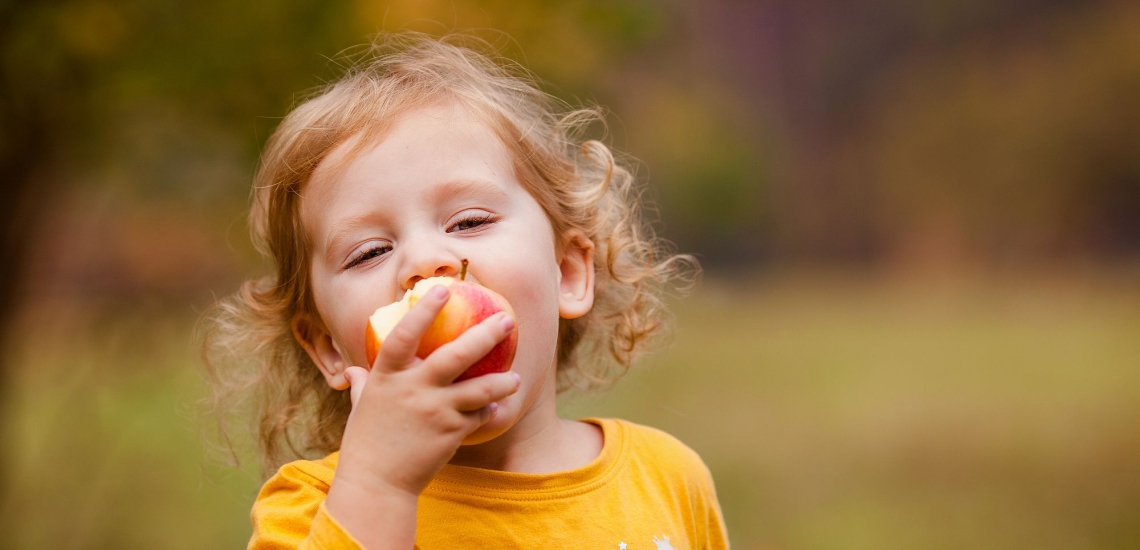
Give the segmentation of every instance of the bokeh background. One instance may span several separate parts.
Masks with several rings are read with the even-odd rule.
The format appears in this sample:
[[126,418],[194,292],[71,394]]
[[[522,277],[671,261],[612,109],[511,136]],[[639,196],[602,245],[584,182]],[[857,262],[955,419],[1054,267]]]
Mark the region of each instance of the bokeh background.
[[704,280],[690,297],[676,300],[672,342],[609,392],[568,398],[565,415],[617,415],[666,429],[700,452],[715,476],[734,547],[771,549],[954,548],[1140,548],[1140,5],[1128,1],[1021,0],[766,0],[614,0],[279,1],[59,0],[0,6],[0,218],[5,226],[0,271],[2,433],[0,521],[9,548],[242,548],[250,533],[248,511],[261,481],[255,459],[231,468],[210,452],[195,402],[205,396],[194,324],[210,303],[266,269],[253,254],[244,218],[259,148],[297,96],[338,75],[337,54],[381,30],[458,31],[473,29],[543,78],[547,91],[574,104],[600,104],[610,109],[608,141],[637,158],[663,234],[705,264]]

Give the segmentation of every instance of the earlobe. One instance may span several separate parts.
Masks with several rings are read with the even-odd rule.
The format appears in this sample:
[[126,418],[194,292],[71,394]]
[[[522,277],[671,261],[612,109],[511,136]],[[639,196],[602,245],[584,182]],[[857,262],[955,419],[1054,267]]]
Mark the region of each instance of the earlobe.
[[559,286],[559,313],[561,318],[572,319],[580,317],[589,312],[592,307],[594,298],[594,263],[593,259],[594,245],[590,239],[581,233],[576,233],[566,239],[559,265],[561,276]]
[[328,332],[305,316],[299,316],[292,322],[292,330],[295,338],[323,374],[329,386],[336,390],[344,390],[349,388],[350,384],[345,375],[346,363],[345,357],[339,347]]

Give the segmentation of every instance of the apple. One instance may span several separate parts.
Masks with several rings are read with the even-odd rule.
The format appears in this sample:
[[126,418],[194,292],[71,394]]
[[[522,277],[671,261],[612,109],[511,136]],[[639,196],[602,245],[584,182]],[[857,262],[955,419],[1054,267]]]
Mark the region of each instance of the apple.
[[[513,316],[513,311],[506,299],[497,293],[480,285],[465,280],[467,261],[463,260],[460,277],[434,277],[420,280],[397,302],[378,308],[368,320],[365,338],[366,354],[369,366],[373,364],[386,337],[412,306],[435,285],[448,286],[450,298],[422,337],[416,352],[416,357],[425,358],[441,346],[453,340],[465,331],[498,312],[504,311]],[[486,374],[509,370],[517,348],[518,332],[517,328],[483,357],[477,361],[457,378],[456,382]]]

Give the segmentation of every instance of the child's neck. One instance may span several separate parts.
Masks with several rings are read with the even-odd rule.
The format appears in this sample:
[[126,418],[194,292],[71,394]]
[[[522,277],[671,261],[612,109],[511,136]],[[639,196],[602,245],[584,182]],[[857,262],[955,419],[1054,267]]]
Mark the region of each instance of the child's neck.
[[585,466],[600,454],[603,442],[601,430],[595,425],[558,418],[553,391],[550,396],[544,396],[513,426],[500,436],[485,443],[460,447],[449,463],[453,465],[511,472],[538,474],[561,472]]

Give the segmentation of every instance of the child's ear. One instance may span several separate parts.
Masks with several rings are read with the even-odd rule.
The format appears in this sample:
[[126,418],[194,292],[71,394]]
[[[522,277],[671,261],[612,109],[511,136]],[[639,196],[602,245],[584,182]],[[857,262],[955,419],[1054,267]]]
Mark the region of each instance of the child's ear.
[[579,318],[589,312],[592,307],[594,298],[594,244],[589,238],[580,232],[574,232],[565,239],[559,261],[560,272],[559,295],[559,309],[560,317],[567,319]]
[[336,390],[348,389],[350,384],[344,373],[347,366],[345,357],[340,348],[321,324],[312,320],[308,316],[302,315],[295,318],[292,324],[293,335],[322,373],[330,387]]

